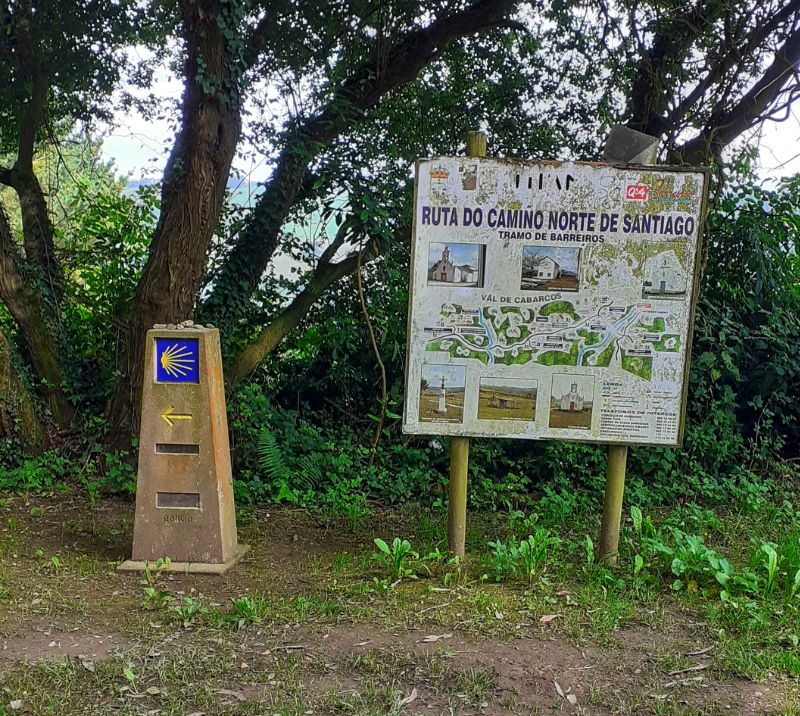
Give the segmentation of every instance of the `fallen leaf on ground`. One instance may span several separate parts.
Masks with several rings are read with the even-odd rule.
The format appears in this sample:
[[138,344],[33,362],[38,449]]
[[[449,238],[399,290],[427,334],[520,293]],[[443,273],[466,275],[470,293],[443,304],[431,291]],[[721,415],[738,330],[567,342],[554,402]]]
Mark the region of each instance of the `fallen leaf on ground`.
[[408,696],[404,698],[398,703],[398,707],[401,707],[410,703],[417,699],[418,693],[416,688],[412,688],[411,692]]
[[572,705],[577,705],[578,701],[577,697],[575,694],[569,693],[571,694],[567,694],[566,698],[568,702]]
[[82,667],[86,670],[92,673],[95,672],[95,663],[90,660],[81,658],[80,661]]
[[564,697],[564,693],[562,689],[562,688],[558,682],[554,680],[553,682],[556,690],[559,696],[563,698]]
[[431,635],[425,636],[422,640],[423,643],[429,643],[436,642],[447,639],[452,638],[453,634],[451,633],[446,633],[439,635]]
[[539,623],[543,624],[548,623],[560,616],[559,614],[548,614],[540,617],[539,622]]

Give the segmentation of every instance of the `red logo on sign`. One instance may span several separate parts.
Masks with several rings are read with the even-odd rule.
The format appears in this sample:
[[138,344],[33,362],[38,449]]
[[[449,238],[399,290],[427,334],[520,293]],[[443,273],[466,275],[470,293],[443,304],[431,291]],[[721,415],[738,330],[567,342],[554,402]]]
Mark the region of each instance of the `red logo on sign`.
[[640,185],[626,185],[625,199],[631,201],[646,201],[648,197],[648,186],[639,184]]

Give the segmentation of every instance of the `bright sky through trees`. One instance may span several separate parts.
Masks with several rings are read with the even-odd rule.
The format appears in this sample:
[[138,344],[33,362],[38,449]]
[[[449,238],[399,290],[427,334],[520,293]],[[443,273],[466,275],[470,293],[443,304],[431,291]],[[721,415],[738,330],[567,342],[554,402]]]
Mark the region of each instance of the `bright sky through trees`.
[[[145,119],[136,110],[117,113],[115,118],[116,127],[106,128],[107,134],[103,143],[103,154],[114,161],[119,175],[128,176],[132,179],[159,178],[163,171],[168,151],[174,139],[174,133],[167,119]],[[786,121],[780,122],[767,121],[762,128],[759,155],[760,175],[764,178],[787,176],[800,172],[800,105],[796,105]],[[234,165],[236,175],[245,181],[260,182],[270,177],[271,169],[257,150],[245,143]],[[176,103],[181,99],[182,82],[164,70],[155,80],[152,90],[154,95]]]

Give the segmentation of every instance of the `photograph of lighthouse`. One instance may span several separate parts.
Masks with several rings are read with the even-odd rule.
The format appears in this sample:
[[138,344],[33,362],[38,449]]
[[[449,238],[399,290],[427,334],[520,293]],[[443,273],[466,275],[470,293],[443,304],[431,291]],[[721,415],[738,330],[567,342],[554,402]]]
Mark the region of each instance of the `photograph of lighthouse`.
[[463,422],[465,386],[466,380],[466,368],[461,366],[434,364],[423,364],[420,387],[419,410],[419,419],[423,422]]
[[553,379],[550,402],[549,421],[549,427],[559,429],[580,429],[587,430],[591,429],[594,388],[594,377],[570,374],[554,374]]

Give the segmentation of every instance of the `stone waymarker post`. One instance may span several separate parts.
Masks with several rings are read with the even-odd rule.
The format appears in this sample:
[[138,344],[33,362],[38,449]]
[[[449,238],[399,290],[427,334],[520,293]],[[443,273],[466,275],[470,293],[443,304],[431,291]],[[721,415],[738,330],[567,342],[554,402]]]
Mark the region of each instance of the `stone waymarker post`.
[[169,556],[172,571],[222,574],[236,564],[249,547],[238,544],[235,515],[219,334],[218,329],[192,325],[188,322],[177,329],[157,327],[148,332],[146,342],[135,521],[132,558],[120,565],[119,570],[140,570],[149,562]]

